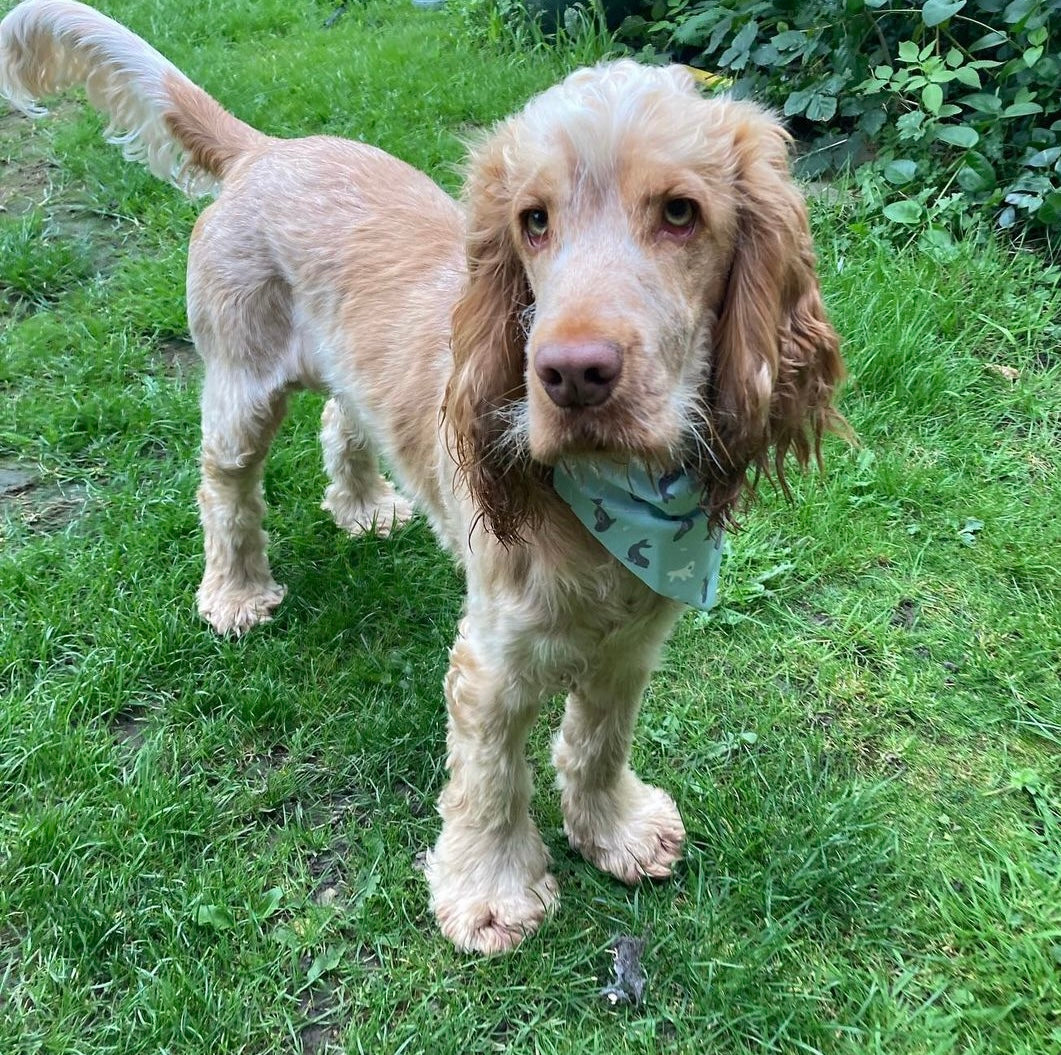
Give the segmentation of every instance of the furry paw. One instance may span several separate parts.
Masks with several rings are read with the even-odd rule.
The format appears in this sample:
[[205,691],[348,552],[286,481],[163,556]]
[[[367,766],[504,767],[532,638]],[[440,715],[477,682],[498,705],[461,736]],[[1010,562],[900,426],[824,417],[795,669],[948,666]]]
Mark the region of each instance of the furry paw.
[[[443,935],[462,951],[491,955],[511,951],[538,928],[555,903],[558,894],[555,878],[546,872],[541,878],[520,890],[497,892],[488,888],[433,892],[431,905]],[[429,858],[428,877],[431,883],[432,864]]]
[[337,526],[353,537],[373,533],[382,538],[389,536],[391,532],[410,520],[415,512],[413,506],[390,485],[376,500],[366,501],[353,497],[346,491],[333,484],[326,489],[321,508],[330,513]]
[[583,797],[564,793],[565,832],[572,847],[591,863],[628,884],[633,884],[644,878],[661,879],[671,876],[674,864],[680,859],[685,836],[685,829],[676,805],[668,794],[660,789],[644,784],[631,774],[609,793]]
[[270,621],[274,610],[281,602],[286,592],[285,588],[273,582],[263,585],[246,585],[239,589],[209,588],[204,584],[197,593],[199,613],[219,635],[232,635],[238,637],[256,625]]
[[[443,934],[461,951],[492,955],[512,950],[537,929],[555,904],[558,894],[556,881],[547,869],[548,855],[536,834],[537,844],[521,847],[511,855],[498,849],[485,858],[473,855],[456,856],[453,852],[455,840],[448,840],[445,829],[437,847],[427,857],[426,874],[431,894],[431,907]],[[521,857],[526,863],[521,866],[518,862]]]

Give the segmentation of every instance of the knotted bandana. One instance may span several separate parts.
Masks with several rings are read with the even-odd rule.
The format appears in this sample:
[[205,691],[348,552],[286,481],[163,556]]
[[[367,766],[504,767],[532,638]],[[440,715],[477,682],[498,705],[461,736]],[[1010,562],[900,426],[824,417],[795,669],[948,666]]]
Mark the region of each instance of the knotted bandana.
[[722,552],[723,530],[708,528],[706,515],[700,507],[701,490],[682,469],[652,476],[639,464],[620,465],[608,462],[566,462],[554,469],[553,487],[595,538],[618,560],[657,593],[703,611],[714,607]]

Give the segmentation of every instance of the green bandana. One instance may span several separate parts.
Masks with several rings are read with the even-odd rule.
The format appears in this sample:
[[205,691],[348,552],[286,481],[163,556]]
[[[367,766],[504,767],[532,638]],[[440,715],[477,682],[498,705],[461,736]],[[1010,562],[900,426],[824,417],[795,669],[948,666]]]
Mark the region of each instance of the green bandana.
[[706,610],[715,605],[723,538],[722,529],[708,530],[706,515],[700,507],[701,491],[683,470],[652,477],[637,463],[624,466],[606,462],[566,462],[554,469],[553,483],[555,490],[587,528],[609,552],[655,592],[695,608]]

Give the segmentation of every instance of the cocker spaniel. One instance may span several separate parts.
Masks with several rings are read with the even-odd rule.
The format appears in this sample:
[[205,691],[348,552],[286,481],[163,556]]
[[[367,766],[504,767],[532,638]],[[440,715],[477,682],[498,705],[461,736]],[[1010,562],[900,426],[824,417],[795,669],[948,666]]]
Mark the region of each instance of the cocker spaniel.
[[[493,953],[513,948],[539,925],[558,897],[547,849],[528,811],[532,776],[524,756],[528,731],[546,697],[566,692],[565,714],[553,748],[567,838],[588,861],[628,883],[669,874],[680,855],[685,828],[669,793],[641,782],[627,763],[640,698],[682,606],[634,574],[651,563],[648,537],[613,555],[600,534],[618,515],[588,486],[597,521],[590,526],[556,482],[594,473],[644,476],[662,493],[678,479],[692,499],[673,532],[694,547],[669,579],[688,579],[745,492],[764,474],[783,482],[786,453],[805,464],[838,418],[830,403],[842,370],[837,339],[822,304],[804,203],[788,172],[788,137],[773,116],[749,102],[702,98],[689,71],[619,61],[577,71],[492,129],[471,150],[461,205],[420,172],[372,146],[330,137],[274,139],[240,122],[132,32],[74,0],[25,0],[0,24],[0,90],[25,111],[43,94],[76,83],[111,120],[108,135],[157,174],[191,193],[218,192],[191,236],[186,290],[189,325],[203,362],[201,484],[198,495],[206,547],[198,610],[219,634],[239,634],[270,617],[284,595],[266,560],[262,466],[292,389],[326,391],[322,440],[329,483],[323,505],[348,533],[387,532],[419,509],[467,575],[467,599],[445,680],[449,781],[440,795],[441,833],[426,865],[432,909],[444,934],[461,949]],[[400,493],[378,470],[381,455],[399,483]]]

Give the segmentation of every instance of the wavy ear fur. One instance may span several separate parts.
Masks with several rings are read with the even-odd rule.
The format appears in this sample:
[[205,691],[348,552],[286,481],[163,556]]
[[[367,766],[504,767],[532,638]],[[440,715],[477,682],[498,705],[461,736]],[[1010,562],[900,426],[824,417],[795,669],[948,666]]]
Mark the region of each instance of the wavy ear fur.
[[447,388],[443,412],[460,472],[489,531],[505,544],[519,542],[523,526],[536,518],[536,500],[541,478],[530,462],[513,416],[525,398],[525,335],[522,317],[532,303],[532,294],[512,239],[504,154],[505,132],[502,128],[472,153],[465,188],[468,216],[467,255],[468,279],[466,288],[452,315],[453,372]]
[[826,429],[845,430],[846,424],[831,404],[834,390],[844,374],[837,335],[830,324],[821,298],[804,200],[788,174],[788,134],[771,118],[752,104],[730,103],[734,110],[737,191],[740,209],[738,240],[716,333],[715,363],[706,399],[721,448],[721,466],[707,467],[712,515],[719,520],[729,519],[735,502],[760,472],[776,480],[787,495],[783,462],[791,450],[802,468],[813,454],[820,464],[820,442]]

